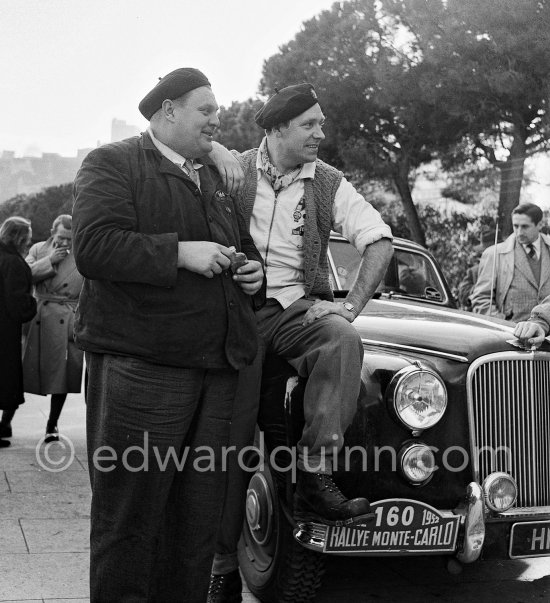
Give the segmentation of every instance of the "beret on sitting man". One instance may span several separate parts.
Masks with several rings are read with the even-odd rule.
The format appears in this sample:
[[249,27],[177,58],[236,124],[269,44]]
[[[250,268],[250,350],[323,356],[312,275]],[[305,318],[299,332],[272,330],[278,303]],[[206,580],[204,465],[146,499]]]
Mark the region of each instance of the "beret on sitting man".
[[255,115],[255,122],[262,128],[268,130],[293,118],[298,116],[318,102],[317,96],[313,87],[310,83],[304,83],[286,87],[275,93]]
[[140,101],[138,108],[142,115],[148,120],[160,109],[164,100],[168,99],[172,100],[177,98],[196,88],[206,86],[210,86],[210,82],[202,72],[193,68],[181,68],[173,71],[161,78],[154,88]]

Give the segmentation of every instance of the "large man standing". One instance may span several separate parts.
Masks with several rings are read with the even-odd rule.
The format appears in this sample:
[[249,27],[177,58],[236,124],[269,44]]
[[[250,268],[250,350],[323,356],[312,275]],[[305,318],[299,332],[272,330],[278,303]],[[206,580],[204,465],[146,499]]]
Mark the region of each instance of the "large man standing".
[[24,352],[23,364],[25,392],[43,395],[51,394],[49,415],[46,426],[45,442],[58,440],[58,421],[68,393],[79,393],[81,389],[83,354],[75,345],[73,337],[75,311],[83,280],[76,267],[74,256],[71,252],[72,244],[72,219],[70,215],[62,214],[53,221],[50,239],[32,246],[26,259],[31,268],[38,306],[36,317],[31,322]]
[[529,202],[517,206],[512,213],[513,232],[504,242],[486,249],[481,257],[478,278],[471,295],[473,312],[492,315],[516,322],[527,320],[533,307],[550,294],[550,237],[541,233],[543,214],[539,207]]
[[[91,601],[181,601],[202,603],[206,599],[215,535],[222,504],[225,477],[220,470],[221,449],[227,442],[238,371],[253,359],[257,350],[252,296],[258,292],[264,279],[261,258],[244,228],[232,201],[222,190],[217,172],[197,159],[211,151],[213,134],[218,125],[218,106],[206,77],[198,70],[183,67],[167,75],[143,99],[138,108],[151,124],[146,134],[96,149],[87,156],[75,180],[75,258],[85,280],[77,314],[76,340],[85,351],[90,376],[87,397],[87,431],[92,493],[91,526]],[[249,257],[237,284],[229,268],[236,249]]]
[[[351,324],[374,292],[392,256],[391,232],[378,213],[336,169],[317,159],[325,118],[312,85],[300,84],[285,88],[269,99],[255,117],[256,123],[267,132],[259,148],[246,152],[239,158],[246,176],[240,202],[253,238],[264,259],[267,281],[267,304],[257,315],[261,351],[255,364],[260,366],[266,352],[281,354],[302,376],[309,376],[304,395],[305,426],[298,446],[298,468],[294,510],[296,515],[314,514],[329,522],[358,519],[370,515],[370,504],[365,498],[347,500],[330,477],[335,453],[342,448],[344,433],[355,415],[360,385],[363,349],[360,337]],[[236,550],[241,526],[247,475],[231,466],[227,497],[217,545],[209,601],[240,601],[240,586]],[[331,228],[342,233],[363,256],[357,279],[344,301],[334,303],[329,278],[327,250]],[[234,417],[231,442],[238,449],[251,441],[257,411],[259,372],[257,366],[242,373],[239,397],[249,401],[249,410]],[[223,155],[223,149],[215,148],[216,159]]]

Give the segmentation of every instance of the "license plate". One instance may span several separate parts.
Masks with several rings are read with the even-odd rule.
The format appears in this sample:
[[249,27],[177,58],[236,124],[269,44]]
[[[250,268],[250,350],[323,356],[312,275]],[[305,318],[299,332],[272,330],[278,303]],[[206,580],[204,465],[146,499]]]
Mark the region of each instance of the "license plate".
[[550,521],[541,521],[539,522],[525,522],[513,524],[511,530],[510,545],[509,558],[521,558],[543,556],[550,556]]
[[430,506],[417,501],[406,499],[387,499],[370,504],[376,517],[367,523],[350,526],[329,526],[328,528],[324,551],[328,553],[361,553],[384,554],[397,553],[401,554],[414,553],[425,554],[430,553],[455,552],[459,524],[461,517],[449,513],[441,512]]

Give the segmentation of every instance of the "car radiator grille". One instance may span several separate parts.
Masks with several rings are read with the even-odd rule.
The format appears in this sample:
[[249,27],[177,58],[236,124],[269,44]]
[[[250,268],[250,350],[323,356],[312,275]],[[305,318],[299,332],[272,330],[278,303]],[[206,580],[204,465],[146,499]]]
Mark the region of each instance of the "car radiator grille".
[[481,483],[486,476],[495,471],[503,471],[512,475],[517,480],[518,488],[517,508],[550,505],[550,354],[539,352],[512,352],[486,356],[473,363],[468,374],[468,400],[472,453],[476,479]]

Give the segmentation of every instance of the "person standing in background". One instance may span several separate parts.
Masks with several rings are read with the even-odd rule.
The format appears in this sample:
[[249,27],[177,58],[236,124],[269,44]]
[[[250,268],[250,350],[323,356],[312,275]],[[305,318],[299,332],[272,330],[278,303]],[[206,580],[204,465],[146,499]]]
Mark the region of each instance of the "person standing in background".
[[[5,220],[0,227],[0,339],[2,343],[0,347],[0,407],[3,411],[0,427],[0,438],[6,438],[12,436],[11,420],[18,406],[24,402],[23,375],[21,357],[22,324],[32,319],[36,312],[36,301],[32,295],[32,282],[31,271],[24,259],[31,243],[32,234],[31,223],[24,218],[15,216]],[[10,445],[9,441],[0,439],[0,447],[6,447]]]
[[45,431],[45,442],[58,440],[58,421],[68,393],[80,393],[83,363],[83,352],[79,350],[73,340],[74,317],[83,279],[76,267],[74,256],[71,252],[72,244],[72,217],[64,214],[54,220],[51,231],[51,237],[46,241],[37,243],[32,246],[26,259],[31,269],[38,306],[37,315],[31,323],[24,352],[23,361],[24,384],[26,392],[42,395],[51,394],[50,412]]
[[503,242],[488,248],[482,253],[477,281],[471,293],[472,308],[474,313],[487,314],[515,322],[524,321],[529,318],[532,309],[550,294],[550,236],[540,233],[543,226],[543,213],[539,206],[529,203],[517,205],[512,212],[513,233]]

